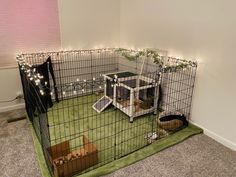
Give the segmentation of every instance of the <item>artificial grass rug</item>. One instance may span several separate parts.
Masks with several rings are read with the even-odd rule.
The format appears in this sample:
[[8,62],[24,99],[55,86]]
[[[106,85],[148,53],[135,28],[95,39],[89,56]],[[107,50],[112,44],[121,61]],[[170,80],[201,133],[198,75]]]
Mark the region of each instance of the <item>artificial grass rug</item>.
[[[40,117],[41,121],[48,120],[49,132],[46,130],[41,130],[49,133],[50,141],[51,145],[60,143],[66,140],[70,140],[70,147],[72,150],[77,149],[82,146],[82,141],[78,140],[78,135],[85,135],[95,145],[98,150],[98,164],[94,166],[96,169],[91,172],[90,176],[97,176],[108,173],[142,159],[152,154],[179,142],[190,136],[201,132],[201,130],[191,125],[191,126],[183,130],[158,141],[155,148],[147,152],[142,153],[141,155],[134,153],[134,158],[132,158],[132,154],[124,158],[125,162],[119,161],[114,162],[114,158],[119,159],[127,154],[144,147],[148,144],[145,136],[152,131],[158,131],[156,119],[156,115],[152,114],[139,117],[135,119],[133,123],[129,123],[129,117],[119,110],[111,106],[101,113],[99,114],[92,109],[92,105],[103,95],[90,94],[92,95],[86,95],[76,98],[60,101],[59,103],[55,103],[53,107],[47,111],[48,118],[45,116]],[[40,166],[43,176],[50,176],[45,163],[41,163],[44,159],[40,145],[36,137],[34,139],[36,150],[40,164]],[[34,125],[38,123],[37,117],[34,120]],[[108,167],[99,167],[109,163]],[[154,144],[147,147],[147,148],[151,148]],[[125,159],[130,156],[130,159]],[[176,138],[171,138],[173,136]]]
[[62,101],[58,103],[54,104],[53,108],[48,110],[48,121],[51,146],[68,140],[70,141],[70,148],[73,150],[82,147],[82,140],[77,136],[85,135],[95,146],[98,150],[98,163],[95,168],[113,161],[123,156],[141,148],[148,144],[147,139],[144,137],[149,133],[157,130],[156,115],[152,114],[139,117],[135,119],[133,123],[129,123],[129,117],[113,106],[108,107],[108,108],[100,113],[98,113],[91,107],[95,102],[103,96],[101,95],[92,94],[90,95],[86,95],[75,98]]
[[[161,139],[150,145],[129,155],[98,168],[87,173],[80,175],[86,177],[86,176],[90,177],[91,176],[100,176],[108,174],[121,168],[125,167],[145,158],[158,152],[174,145],[177,144],[194,135],[199,134],[203,132],[203,130],[191,124],[188,125],[190,126],[186,128],[166,137],[166,138]],[[33,133],[33,138],[37,157],[42,175],[44,177],[50,177],[50,174],[45,161],[41,147],[41,146],[33,129],[31,125],[31,129]]]

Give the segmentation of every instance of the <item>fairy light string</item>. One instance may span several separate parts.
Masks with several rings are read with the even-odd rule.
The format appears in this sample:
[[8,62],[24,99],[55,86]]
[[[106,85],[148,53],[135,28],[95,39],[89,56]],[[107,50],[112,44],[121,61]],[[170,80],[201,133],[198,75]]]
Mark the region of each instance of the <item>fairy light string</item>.
[[[197,62],[180,59],[176,59],[176,62],[172,63],[168,60],[176,58],[169,57],[166,63],[163,58],[157,51],[149,49],[139,49],[137,50],[133,49],[117,48],[113,49],[109,48],[101,48],[103,49],[81,50],[75,51],[71,51],[72,52],[77,52],[81,55],[96,54],[100,54],[103,52],[110,52],[108,53],[118,52],[122,56],[128,60],[133,61],[137,60],[142,57],[147,57],[153,60],[154,63],[158,65],[162,72],[166,73],[177,72],[182,70],[186,70],[190,66],[195,67],[197,66]],[[43,96],[45,95],[45,89],[50,89],[50,95],[53,95],[55,91],[47,86],[49,86],[49,82],[43,82],[43,76],[38,73],[36,69],[31,64],[26,61],[24,53],[16,57],[18,63],[20,68],[26,75],[30,82],[34,83],[39,89],[40,94]],[[101,90],[105,84],[101,74],[100,77],[93,77],[91,81],[84,79],[77,78],[75,81],[68,84],[64,84],[61,89],[62,96],[66,96],[67,94],[66,92],[72,91],[71,94],[75,95],[86,92],[86,88],[92,85],[93,88],[96,83]],[[70,51],[66,51],[62,51],[62,54],[66,52],[70,52]]]

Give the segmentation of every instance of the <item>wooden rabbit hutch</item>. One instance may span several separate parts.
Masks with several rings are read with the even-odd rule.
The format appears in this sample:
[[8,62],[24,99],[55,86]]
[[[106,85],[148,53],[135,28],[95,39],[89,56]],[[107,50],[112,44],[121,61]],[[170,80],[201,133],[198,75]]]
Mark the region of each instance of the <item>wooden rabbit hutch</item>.
[[112,103],[115,107],[119,109],[123,112],[130,117],[130,122],[132,122],[135,117],[141,116],[155,111],[157,107],[158,91],[158,74],[152,73],[152,77],[143,75],[139,75],[128,71],[120,72],[105,74],[103,75],[105,83],[104,90],[104,96],[93,105],[93,107],[98,113],[105,109],[108,105]]

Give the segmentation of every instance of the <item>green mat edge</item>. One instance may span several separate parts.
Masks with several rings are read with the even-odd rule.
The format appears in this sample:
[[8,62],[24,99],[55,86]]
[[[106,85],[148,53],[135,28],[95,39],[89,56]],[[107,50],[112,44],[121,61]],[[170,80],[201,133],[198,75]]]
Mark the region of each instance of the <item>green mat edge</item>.
[[[117,170],[125,167],[135,163],[148,157],[154,154],[170,147],[182,142],[191,136],[203,133],[202,129],[192,124],[188,124],[190,125],[186,128],[168,136],[168,137],[161,139],[154,143],[133,153],[103,166],[81,175],[76,175],[78,176],[85,177],[102,176],[113,172]],[[36,155],[40,169],[41,173],[43,177],[51,177],[51,176],[47,167],[46,163],[41,146],[34,130],[32,124],[30,124],[31,130],[32,132]]]

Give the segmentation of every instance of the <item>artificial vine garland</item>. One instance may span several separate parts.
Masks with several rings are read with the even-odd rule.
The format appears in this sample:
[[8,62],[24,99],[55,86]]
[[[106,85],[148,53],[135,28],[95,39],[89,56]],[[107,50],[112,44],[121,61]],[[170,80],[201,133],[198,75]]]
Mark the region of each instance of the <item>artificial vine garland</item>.
[[130,50],[122,48],[120,48],[116,50],[122,54],[122,56],[123,56],[127,59],[131,61],[132,61],[136,60],[141,57],[151,57],[153,58],[155,63],[159,65],[163,65],[164,64],[162,60],[161,61],[161,57],[156,51],[148,49],[140,50],[138,51],[134,50]]
[[178,60],[178,63],[174,65],[170,65],[170,64],[165,65],[163,60],[162,59],[162,58],[158,53],[157,51],[149,49],[145,49],[136,51],[137,50],[132,50],[121,48],[117,49],[117,51],[121,53],[122,56],[131,61],[134,61],[140,58],[141,57],[151,57],[154,61],[154,63],[158,65],[163,71],[164,72],[175,72],[179,70],[182,70],[188,68],[188,66],[195,66],[197,65],[196,62],[189,61],[185,60]]

